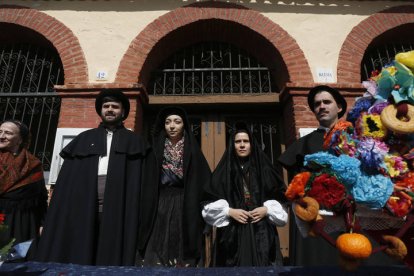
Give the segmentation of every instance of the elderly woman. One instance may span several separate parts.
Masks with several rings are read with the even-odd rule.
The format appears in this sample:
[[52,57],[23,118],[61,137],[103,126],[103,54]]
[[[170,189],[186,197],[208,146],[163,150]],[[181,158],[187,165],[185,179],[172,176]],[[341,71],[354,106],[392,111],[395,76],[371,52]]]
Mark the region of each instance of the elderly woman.
[[285,186],[271,162],[253,138],[251,133],[244,124],[239,124],[229,141],[228,147],[212,176],[211,184],[205,188],[205,200],[209,203],[204,206],[202,213],[205,221],[209,224],[217,227],[217,232],[212,261],[212,266],[257,266],[282,265],[282,259],[276,226],[285,226],[288,216],[283,206]]
[[137,265],[152,266],[173,266],[178,267],[199,265],[202,256],[203,244],[203,230],[204,224],[201,214],[201,208],[200,204],[202,193],[202,187],[209,182],[211,173],[209,166],[191,130],[187,115],[183,109],[176,107],[169,107],[159,111],[152,137],[152,145],[154,152],[154,160],[147,159],[148,167],[145,172],[149,180],[143,182],[141,191],[140,224],[139,242],[138,246],[141,257],[145,253],[143,260],[138,260]]
[[27,150],[29,142],[29,130],[26,125],[16,120],[7,120],[0,123],[0,212],[6,215],[4,223],[8,226],[8,239],[15,238],[17,243],[33,239],[39,236],[39,230],[47,208],[47,192],[45,186],[41,162]]

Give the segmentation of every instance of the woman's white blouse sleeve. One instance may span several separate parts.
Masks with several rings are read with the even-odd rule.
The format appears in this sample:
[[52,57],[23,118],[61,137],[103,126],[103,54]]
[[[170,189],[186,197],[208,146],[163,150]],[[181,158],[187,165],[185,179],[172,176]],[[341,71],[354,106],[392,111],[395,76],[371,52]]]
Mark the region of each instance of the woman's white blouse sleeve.
[[214,202],[209,203],[204,206],[202,211],[202,215],[207,224],[218,227],[223,227],[229,225],[229,205],[227,201],[223,199],[221,199]]
[[271,222],[277,226],[283,226],[287,223],[288,217],[287,211],[285,209],[278,201],[274,200],[266,200],[263,205],[268,208],[267,209],[267,216]]

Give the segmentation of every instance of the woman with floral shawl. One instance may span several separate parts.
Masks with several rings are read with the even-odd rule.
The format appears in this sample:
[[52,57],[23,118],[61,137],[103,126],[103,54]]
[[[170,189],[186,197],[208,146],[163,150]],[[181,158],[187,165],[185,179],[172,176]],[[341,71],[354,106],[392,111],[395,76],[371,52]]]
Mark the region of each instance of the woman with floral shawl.
[[4,224],[8,226],[8,230],[7,239],[15,238],[15,243],[23,242],[38,237],[40,228],[47,209],[47,192],[45,186],[41,162],[26,149],[29,143],[29,130],[26,125],[16,120],[7,120],[0,123],[0,213],[6,214]]
[[207,223],[217,227],[217,234],[215,242],[213,257],[213,266],[268,266],[273,264],[282,265],[282,259],[276,226],[282,226],[286,224],[288,216],[282,204],[285,200],[284,194],[285,186],[278,173],[269,159],[261,149],[245,125],[238,125],[236,130],[230,138],[228,147],[213,174],[211,183],[205,189],[205,199],[207,203],[203,209],[203,217]]
[[193,134],[185,111],[177,107],[167,107],[158,114],[152,138],[153,158],[148,158],[146,181],[142,184],[141,193],[140,222],[138,249],[140,253],[137,257],[137,265],[152,266],[171,266],[175,267],[190,266],[196,266],[200,264],[203,250],[203,232],[204,224],[201,214],[201,208],[200,204],[202,193],[202,187],[210,181],[211,172],[207,162]]

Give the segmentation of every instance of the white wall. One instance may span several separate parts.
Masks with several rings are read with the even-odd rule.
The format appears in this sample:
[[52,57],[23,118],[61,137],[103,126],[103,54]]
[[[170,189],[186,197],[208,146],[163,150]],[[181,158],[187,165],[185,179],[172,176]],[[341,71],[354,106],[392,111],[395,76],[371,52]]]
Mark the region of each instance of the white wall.
[[[10,4],[30,7],[46,13],[60,21],[73,31],[78,38],[83,49],[88,66],[90,82],[96,82],[96,73],[102,70],[108,72],[108,78],[105,82],[113,82],[120,62],[130,43],[146,26],[159,17],[173,9],[199,1],[165,0],[139,0],[57,1],[3,0],[0,4]],[[331,68],[335,75],[340,48],[346,37],[353,27],[372,14],[393,6],[406,5],[407,1],[269,1],[261,0],[239,1],[229,1],[258,11],[286,30],[297,42],[303,51],[316,81],[316,68]]]

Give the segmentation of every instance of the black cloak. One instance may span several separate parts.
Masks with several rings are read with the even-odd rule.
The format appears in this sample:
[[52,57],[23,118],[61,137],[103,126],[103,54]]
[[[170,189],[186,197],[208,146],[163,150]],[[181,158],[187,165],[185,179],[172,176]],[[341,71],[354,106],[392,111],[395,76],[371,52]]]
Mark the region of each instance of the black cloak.
[[[152,136],[152,145],[153,151],[152,156],[153,164],[148,166],[145,172],[145,179],[152,179],[152,181],[147,181],[141,186],[140,211],[140,224],[138,242],[138,249],[143,256],[156,220],[160,188],[160,182],[165,142],[167,135],[165,129],[165,119],[170,115],[178,115],[183,119],[184,127],[184,153],[183,170],[184,190],[183,215],[182,228],[183,258],[188,259],[199,260],[202,255],[203,245],[203,235],[204,221],[201,214],[201,208],[200,204],[202,197],[203,186],[210,182],[211,171],[207,162],[191,130],[191,127],[186,113],[183,109],[176,107],[167,107],[160,111],[157,117]],[[150,162],[150,158],[146,161]]]
[[325,133],[326,133],[324,129],[317,129],[292,143],[280,156],[278,160],[290,173],[295,173],[300,172],[303,168],[303,163],[305,155],[315,153],[323,150],[323,145],[324,137]]
[[36,261],[43,261],[92,265],[134,265],[137,240],[138,216],[138,203],[143,161],[147,148],[141,137],[121,126],[114,131],[108,168],[107,180],[105,190],[103,209],[100,226],[98,230],[97,179],[99,156],[106,154],[106,130],[102,125],[97,128],[86,131],[79,135],[62,150],[61,156],[65,159],[57,180],[51,201],[36,257]]
[[[283,204],[286,200],[284,195],[285,187],[283,181],[274,167],[271,161],[261,149],[256,141],[247,127],[239,126],[240,129],[235,131],[230,137],[228,147],[213,174],[211,184],[205,187],[204,201],[211,202],[221,199],[225,199],[229,204],[230,208],[239,209],[243,209],[249,211],[262,206],[265,201],[270,200],[276,200]],[[217,228],[217,234],[214,247],[213,266],[268,266],[275,262],[282,265],[282,260],[278,235],[276,227],[265,218],[255,224],[249,223],[245,225],[231,219],[228,226]],[[238,158],[235,151],[234,142],[235,135],[240,132],[241,129],[248,133],[251,147],[251,153],[248,161],[244,165],[242,169]],[[242,178],[244,173],[248,170],[249,180],[249,189],[253,206],[249,206],[245,203]]]

